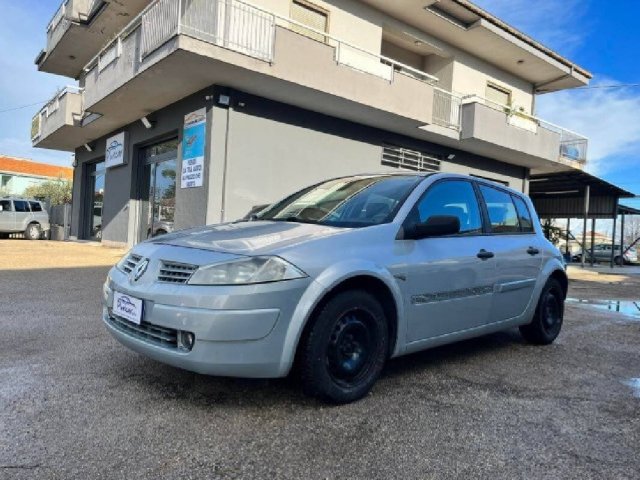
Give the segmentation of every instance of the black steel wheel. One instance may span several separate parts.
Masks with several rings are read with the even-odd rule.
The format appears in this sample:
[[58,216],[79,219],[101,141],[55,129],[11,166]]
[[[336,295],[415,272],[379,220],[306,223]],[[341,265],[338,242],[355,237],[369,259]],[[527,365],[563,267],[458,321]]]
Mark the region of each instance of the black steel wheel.
[[561,330],[563,321],[565,296],[562,288],[559,282],[555,278],[550,278],[545,285],[541,293],[533,319],[531,323],[520,327],[520,331],[524,338],[531,343],[543,345],[552,343],[557,337]]
[[300,362],[303,386],[306,394],[334,403],[348,403],[359,399],[368,393],[378,378],[387,359],[389,340],[387,321],[383,309],[377,300],[367,292],[359,290],[352,290],[339,293],[328,301],[314,318],[312,326],[303,342]]

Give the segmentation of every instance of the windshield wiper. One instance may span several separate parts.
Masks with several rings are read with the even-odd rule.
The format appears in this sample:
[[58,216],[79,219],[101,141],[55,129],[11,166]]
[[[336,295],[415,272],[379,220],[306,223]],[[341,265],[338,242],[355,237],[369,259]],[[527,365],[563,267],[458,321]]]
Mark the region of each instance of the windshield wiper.
[[283,218],[279,218],[263,219],[278,222],[290,222],[294,223],[313,224],[318,224],[318,222],[313,220],[309,219],[300,218],[295,216],[291,216]]

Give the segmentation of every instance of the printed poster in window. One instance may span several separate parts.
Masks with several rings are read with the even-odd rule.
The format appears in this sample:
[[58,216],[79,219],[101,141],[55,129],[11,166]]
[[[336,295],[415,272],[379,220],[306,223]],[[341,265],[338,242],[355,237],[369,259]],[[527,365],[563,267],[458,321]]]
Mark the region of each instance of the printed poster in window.
[[181,188],[190,188],[199,187],[203,186],[204,169],[205,146],[206,124],[206,109],[202,108],[186,115],[184,121],[182,148],[182,157]]

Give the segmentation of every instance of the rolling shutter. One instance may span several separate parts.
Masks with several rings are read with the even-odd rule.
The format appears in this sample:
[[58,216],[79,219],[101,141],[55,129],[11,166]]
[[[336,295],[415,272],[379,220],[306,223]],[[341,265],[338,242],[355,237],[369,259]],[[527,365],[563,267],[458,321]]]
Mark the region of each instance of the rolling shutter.
[[[323,32],[327,32],[328,24],[328,14],[324,11],[303,2],[294,0],[292,3],[291,12],[291,18],[296,21],[309,27]],[[326,37],[320,34],[296,25],[292,25],[292,30],[316,40],[324,42]]]

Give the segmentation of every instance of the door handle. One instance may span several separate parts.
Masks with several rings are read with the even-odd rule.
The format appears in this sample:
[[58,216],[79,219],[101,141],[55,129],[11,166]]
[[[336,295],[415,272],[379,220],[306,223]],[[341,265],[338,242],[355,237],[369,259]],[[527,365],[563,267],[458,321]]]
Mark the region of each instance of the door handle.
[[486,260],[494,257],[494,253],[492,252],[487,251],[484,249],[482,249],[478,252],[477,257],[483,260]]
[[534,256],[540,253],[540,252],[537,248],[531,247],[530,246],[527,250],[527,253],[530,255]]

